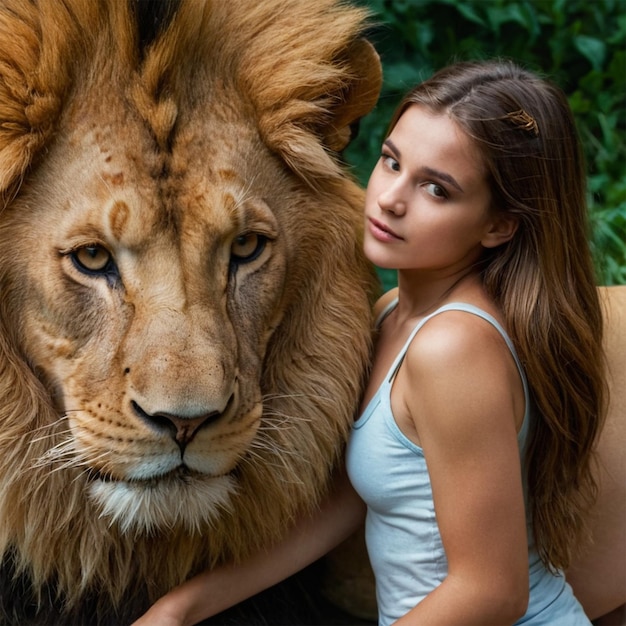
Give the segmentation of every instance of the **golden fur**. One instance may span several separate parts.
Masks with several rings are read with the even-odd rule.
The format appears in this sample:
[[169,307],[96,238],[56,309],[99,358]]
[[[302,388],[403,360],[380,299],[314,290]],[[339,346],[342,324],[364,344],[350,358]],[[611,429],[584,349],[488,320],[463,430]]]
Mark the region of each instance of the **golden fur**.
[[611,618],[598,624],[626,624],[626,286],[601,288],[605,326],[605,349],[608,366],[609,404],[607,416],[597,447],[598,464],[597,469],[599,496],[590,518],[591,541],[582,547],[567,574],[567,578],[588,614],[593,618],[604,615],[622,605]]
[[380,66],[371,48],[359,39],[365,12],[331,0],[183,1],[169,26],[143,51],[138,44],[133,15],[122,0],[2,0],[0,7],[0,190],[4,199],[0,223],[0,550],[38,591],[53,583],[70,610],[91,593],[114,605],[146,587],[153,598],[198,569],[231,558],[239,559],[278,536],[300,510],[314,506],[323,492],[356,408],[369,352],[370,309],[376,282],[360,251],[362,193],[336,158],[350,138],[350,124],[374,106],[380,85]]

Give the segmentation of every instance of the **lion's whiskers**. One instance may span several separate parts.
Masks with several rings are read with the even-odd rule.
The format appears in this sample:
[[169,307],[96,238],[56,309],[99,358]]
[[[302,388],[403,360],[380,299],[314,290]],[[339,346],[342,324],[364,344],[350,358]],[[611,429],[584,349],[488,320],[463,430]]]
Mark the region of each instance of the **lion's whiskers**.
[[[244,462],[248,462],[252,467],[258,463],[264,467],[272,467],[281,470],[285,469],[290,470],[292,469],[286,461],[284,454],[278,453],[272,456],[272,459],[262,456],[251,447],[247,452]],[[285,474],[291,478],[288,481],[283,478],[282,482],[288,482],[294,484],[303,484],[302,480],[296,480],[295,472],[289,471]]]
[[[79,480],[93,471],[92,464],[106,461],[110,454],[109,450],[101,450],[96,456],[90,456],[88,460],[77,452],[74,440],[71,436],[71,429],[68,427],[61,431],[57,429],[52,433],[33,439],[33,441],[39,442],[56,437],[63,437],[55,445],[49,448],[31,464],[31,469],[47,469],[48,476],[69,470],[79,470],[72,482]],[[50,426],[59,426],[56,424]]]
[[279,431],[290,430],[296,427],[296,423],[311,423],[312,419],[301,417],[294,417],[286,413],[272,412],[272,413],[263,415],[259,429],[261,431],[268,431],[272,430]]
[[272,439],[260,438],[256,438],[251,444],[247,452],[252,453],[257,455],[259,459],[264,458],[258,453],[264,451],[268,451],[277,457],[282,459],[287,456],[292,456],[296,457],[300,456],[297,452],[288,449],[281,445],[276,441]]
[[[30,443],[34,444],[43,442],[54,439],[58,437],[71,436],[71,429],[67,428],[60,430],[56,427],[53,431],[50,427],[51,432],[46,433],[39,436],[33,437],[30,439]],[[43,427],[37,429],[32,432],[43,431],[46,429]]]

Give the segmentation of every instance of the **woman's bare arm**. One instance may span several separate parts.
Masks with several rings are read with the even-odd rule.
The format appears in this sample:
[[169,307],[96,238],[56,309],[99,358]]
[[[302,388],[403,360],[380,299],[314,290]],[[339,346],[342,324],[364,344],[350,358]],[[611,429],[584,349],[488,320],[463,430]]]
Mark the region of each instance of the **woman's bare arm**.
[[172,590],[156,602],[133,626],[191,626],[236,604],[264,590],[306,567],[335,547],[354,532],[362,522],[365,514],[365,506],[351,486],[344,471],[337,475],[331,492],[314,515],[300,520],[279,543],[239,564],[207,570]]
[[528,558],[522,481],[516,429],[523,415],[523,397],[520,379],[509,351],[499,334],[483,320],[463,313],[448,312],[429,321],[415,338],[396,381],[401,406],[394,406],[394,414],[401,415],[406,406],[406,419],[415,424],[415,435],[424,451],[430,474],[437,520],[448,561],[448,575],[436,589],[399,620],[397,624],[483,625],[512,623],[524,614],[528,598]]

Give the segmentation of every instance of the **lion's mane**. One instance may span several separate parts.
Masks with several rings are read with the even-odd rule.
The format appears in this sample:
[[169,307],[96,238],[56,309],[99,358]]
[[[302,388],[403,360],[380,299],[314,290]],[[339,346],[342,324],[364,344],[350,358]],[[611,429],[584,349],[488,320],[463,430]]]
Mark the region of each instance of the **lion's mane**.
[[[370,307],[377,284],[359,249],[362,194],[337,157],[349,142],[352,124],[375,104],[380,80],[377,60],[362,37],[365,11],[330,0],[190,1],[133,4],[118,0],[1,0],[0,7],[0,321],[0,550],[4,556],[2,591],[6,622],[45,619],[50,607],[78,616],[88,600],[98,615],[132,616],[150,600],[200,569],[230,559],[239,559],[279,536],[295,516],[315,504],[323,494],[357,406],[370,349]],[[105,502],[94,496],[94,481],[105,491],[112,485],[91,466],[88,454],[77,455],[72,413],[83,407],[64,406],[63,369],[80,351],[116,350],[121,336],[102,335],[89,339],[104,323],[95,296],[80,285],[108,281],[125,311],[115,323],[123,324],[149,305],[133,302],[130,287],[77,267],[75,250],[48,255],[47,239],[57,237],[57,227],[78,205],[85,181],[119,186],[122,174],[102,174],[79,150],[88,136],[103,147],[105,135],[113,155],[138,169],[147,163],[143,180],[156,181],[159,197],[189,213],[197,197],[177,194],[177,181],[204,164],[202,146],[211,146],[215,154],[237,152],[245,174],[245,191],[232,192],[235,211],[261,183],[266,194],[275,193],[277,231],[283,257],[271,276],[256,284],[252,269],[234,286],[216,288],[238,290],[238,303],[221,321],[235,319],[234,336],[257,332],[264,347],[256,370],[264,406],[254,435],[219,490],[206,489],[197,477],[193,498],[183,499],[156,478],[138,496],[133,487]],[[125,440],[128,425],[99,415],[108,401],[101,391],[86,392],[84,423],[102,439],[109,428],[111,445],[131,455],[138,443]],[[195,229],[171,208],[167,231],[158,220],[145,226],[187,240]],[[73,256],[67,271],[79,277],[71,288],[48,267]],[[260,291],[273,294],[273,310],[260,312],[246,303]],[[232,174],[219,170],[206,186],[233,185]],[[128,204],[119,203],[112,230],[128,223]],[[169,279],[167,258],[154,267],[155,281]],[[230,122],[245,135],[243,144],[223,130]],[[145,5],[156,5],[161,15],[142,17]],[[222,350],[235,350],[246,362],[244,349],[224,342]],[[102,249],[89,241],[80,250],[100,254]],[[100,213],[95,211],[88,226],[95,232]],[[62,364],[48,369],[50,354]],[[193,190],[204,188],[200,174]]]

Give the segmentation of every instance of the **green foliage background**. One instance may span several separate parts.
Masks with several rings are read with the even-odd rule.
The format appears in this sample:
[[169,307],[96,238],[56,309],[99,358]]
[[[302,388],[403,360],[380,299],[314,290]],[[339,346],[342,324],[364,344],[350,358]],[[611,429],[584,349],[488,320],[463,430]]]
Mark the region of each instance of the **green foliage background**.
[[[511,58],[528,68],[548,76],[564,89],[575,114],[587,161],[591,234],[591,244],[596,260],[599,284],[626,284],[626,0],[359,0],[373,12],[374,25],[368,36],[380,53],[384,72],[384,84],[380,100],[374,112],[362,120],[359,135],[346,152],[346,159],[354,166],[357,177],[364,185],[378,156],[388,120],[401,97],[410,87],[452,61],[487,58],[497,56]],[[381,272],[386,287],[395,283],[395,274]]]

